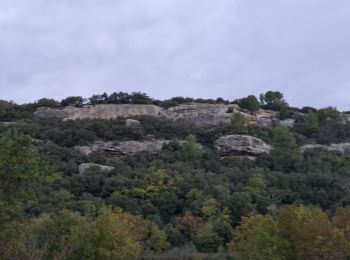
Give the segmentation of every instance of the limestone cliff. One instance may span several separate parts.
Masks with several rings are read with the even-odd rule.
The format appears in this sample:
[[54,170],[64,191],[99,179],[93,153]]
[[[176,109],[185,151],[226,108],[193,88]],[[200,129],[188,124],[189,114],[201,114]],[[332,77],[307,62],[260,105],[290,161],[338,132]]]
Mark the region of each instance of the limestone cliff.
[[89,119],[114,119],[120,117],[145,116],[152,116],[157,117],[163,115],[165,110],[160,107],[152,105],[122,104],[118,105],[108,104],[102,104],[100,105],[88,105],[80,108],[76,107],[69,106],[62,109],[40,108],[34,113],[40,117],[53,117],[60,118],[64,120]]
[[[129,156],[144,152],[155,154],[159,152],[163,149],[163,145],[173,141],[167,140],[151,140],[149,141],[119,141],[121,142],[116,141],[112,141],[108,142],[98,141],[88,146],[76,146],[75,149],[79,151],[83,154],[88,155],[93,152],[101,152],[108,156],[114,156],[118,157]],[[180,140],[176,142],[181,142]]]
[[65,120],[88,119],[113,119],[121,117],[146,116],[158,117],[173,120],[184,120],[200,126],[213,126],[219,124],[229,124],[234,113],[241,113],[245,118],[248,124],[258,124],[271,126],[271,120],[277,116],[276,112],[265,110],[261,110],[254,115],[240,111],[238,106],[234,104],[225,105],[223,104],[213,104],[191,103],[177,106],[166,109],[153,105],[122,104],[120,105],[109,104],[103,105],[88,105],[80,108],[68,106],[62,109],[54,109],[42,107],[37,109],[35,115],[45,118],[53,117]]
[[339,143],[337,144],[324,145],[320,144],[309,144],[301,146],[300,149],[303,152],[313,150],[318,150],[330,152],[334,152],[342,154],[348,156],[350,156],[350,143]]

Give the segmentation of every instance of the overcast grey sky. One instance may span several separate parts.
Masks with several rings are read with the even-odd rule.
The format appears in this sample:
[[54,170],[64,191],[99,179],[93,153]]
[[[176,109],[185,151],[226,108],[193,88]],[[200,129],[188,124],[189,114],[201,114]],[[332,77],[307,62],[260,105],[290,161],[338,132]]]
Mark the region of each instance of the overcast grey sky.
[[319,107],[333,105],[345,110],[350,110],[350,0],[344,0],[59,0],[0,0],[0,99],[14,100],[21,103],[35,100],[41,97],[52,97],[58,99],[71,95],[89,96],[96,93],[120,91],[143,91],[156,98],[166,98],[174,96],[184,96],[234,99],[250,94],[257,94],[270,89],[282,91],[290,104],[298,106],[310,105]]

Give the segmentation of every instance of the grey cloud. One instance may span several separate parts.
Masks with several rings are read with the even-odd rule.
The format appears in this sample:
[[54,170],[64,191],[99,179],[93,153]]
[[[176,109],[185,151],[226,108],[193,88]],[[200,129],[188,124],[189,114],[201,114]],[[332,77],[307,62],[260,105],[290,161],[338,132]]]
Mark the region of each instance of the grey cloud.
[[44,96],[59,99],[69,95],[79,95],[88,96],[95,93],[119,91],[144,91],[157,98],[165,98],[173,96],[216,97],[221,96],[228,99],[233,99],[249,94],[258,94],[269,89],[282,90],[291,104],[300,106],[307,105],[318,106],[335,105],[342,109],[350,109],[348,72],[350,63],[350,31],[346,29],[350,21],[350,3],[345,0],[331,1],[321,0],[288,0],[284,1],[268,0],[261,1],[251,0],[93,0],[2,0],[0,11],[0,80],[1,98],[24,102],[32,101]]

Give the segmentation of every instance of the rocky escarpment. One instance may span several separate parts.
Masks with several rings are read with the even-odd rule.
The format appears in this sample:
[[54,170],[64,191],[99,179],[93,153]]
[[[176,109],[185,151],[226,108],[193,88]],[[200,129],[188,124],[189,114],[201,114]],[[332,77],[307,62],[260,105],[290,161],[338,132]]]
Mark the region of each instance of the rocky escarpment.
[[280,120],[276,118],[266,117],[261,118],[257,119],[257,123],[256,124],[261,127],[265,127],[267,128],[281,126],[289,128],[293,128],[295,124],[296,119],[292,119]]
[[224,124],[230,124],[233,113],[240,113],[245,117],[247,124],[251,124],[272,125],[271,120],[277,116],[277,113],[273,111],[261,110],[254,115],[240,111],[238,106],[234,104],[224,105],[226,104],[213,104],[191,103],[177,106],[166,109],[157,106],[151,105],[123,104],[119,105],[108,104],[104,105],[90,105],[82,107],[81,108],[69,106],[62,109],[38,108],[35,114],[40,117],[47,118],[53,117],[65,120],[88,119],[113,119],[121,117],[146,116],[158,117],[173,120],[184,120],[200,126],[213,126],[221,123]]
[[169,108],[166,112],[166,116],[170,119],[175,120],[184,120],[192,122],[198,125],[206,124],[207,125],[216,125],[221,123],[226,124],[230,122],[233,113],[237,113],[238,105],[210,104],[185,104]]
[[337,144],[324,145],[320,144],[310,144],[304,145],[300,147],[301,152],[303,152],[315,150],[330,152],[334,152],[342,154],[348,156],[350,156],[350,143],[339,143]]
[[79,174],[83,175],[84,174],[85,174],[91,170],[95,169],[96,170],[99,172],[103,173],[107,173],[112,171],[116,168],[110,166],[102,165],[94,163],[83,163],[79,165]]
[[[129,156],[144,152],[155,154],[159,152],[163,149],[163,145],[173,141],[167,140],[152,140],[150,141],[122,141],[118,142],[116,141],[108,142],[98,141],[88,146],[76,146],[75,149],[79,151],[84,155],[88,155],[93,152],[102,152],[108,156],[114,156],[118,157]],[[181,141],[176,141],[179,142]]]
[[47,118],[52,117],[59,118],[65,120],[88,119],[114,119],[120,117],[145,116],[152,116],[156,117],[160,116],[164,114],[164,110],[160,107],[152,105],[124,104],[117,105],[107,104],[103,104],[99,105],[89,105],[82,107],[77,107],[69,106],[62,109],[57,109],[47,108],[43,107],[38,109],[35,113],[36,116]]
[[238,156],[244,155],[257,156],[265,153],[269,153],[272,148],[262,140],[251,136],[245,135],[226,135],[228,136],[223,136],[216,140],[214,144],[214,151],[221,156],[240,155]]

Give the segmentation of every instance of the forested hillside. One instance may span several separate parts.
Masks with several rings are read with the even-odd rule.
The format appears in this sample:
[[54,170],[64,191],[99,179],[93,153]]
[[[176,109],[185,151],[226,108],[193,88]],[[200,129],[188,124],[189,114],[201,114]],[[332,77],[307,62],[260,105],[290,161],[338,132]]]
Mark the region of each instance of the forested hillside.
[[95,95],[87,99],[80,97],[68,97],[60,101],[45,98],[29,104],[19,104],[0,100],[0,259],[200,259],[275,260],[350,259],[350,115],[333,107],[318,109],[310,107],[297,108],[289,106],[282,93],[270,91],[258,97],[253,96],[232,100],[221,98],[207,100],[178,97],[167,100],[156,100],[143,93],[119,93]]

